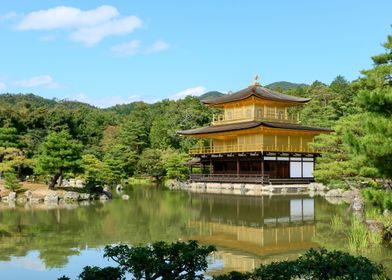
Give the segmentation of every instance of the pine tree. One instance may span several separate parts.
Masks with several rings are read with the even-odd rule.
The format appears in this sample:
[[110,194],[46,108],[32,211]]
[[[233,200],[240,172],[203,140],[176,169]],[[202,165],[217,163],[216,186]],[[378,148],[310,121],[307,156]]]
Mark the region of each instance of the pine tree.
[[5,188],[11,191],[16,192],[20,191],[22,187],[22,186],[17,178],[15,173],[13,172],[7,172],[6,174],[5,172],[4,179],[5,177],[4,184]]
[[43,144],[41,154],[37,158],[37,168],[41,173],[53,176],[48,188],[52,190],[55,186],[58,179],[62,177],[65,172],[78,172],[81,168],[82,164],[81,151],[81,145],[72,139],[70,135],[67,131],[62,131],[60,132],[51,132],[47,137]]
[[353,150],[358,154],[365,156],[368,163],[377,168],[381,176],[385,178],[392,178],[392,35],[389,35],[386,43],[384,43],[385,53],[372,57],[375,66],[369,70],[361,71],[364,76],[355,83],[355,87],[359,89],[358,99],[357,101],[364,111],[361,115],[364,131],[364,135],[357,135],[349,130],[347,134],[347,140]]

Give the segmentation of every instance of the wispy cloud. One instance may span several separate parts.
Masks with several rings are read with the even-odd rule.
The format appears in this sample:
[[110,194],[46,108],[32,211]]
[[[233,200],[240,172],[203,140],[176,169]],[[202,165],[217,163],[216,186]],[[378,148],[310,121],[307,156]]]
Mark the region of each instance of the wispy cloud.
[[147,49],[147,52],[150,53],[160,52],[168,49],[171,46],[168,43],[162,40],[157,40],[152,46]]
[[199,96],[205,93],[206,93],[206,88],[202,86],[196,86],[198,87],[189,88],[179,92],[172,96],[170,99],[176,100],[184,98],[187,96]]
[[113,46],[111,49],[111,51],[121,56],[132,56],[138,54],[146,54],[160,52],[165,50],[169,48],[169,44],[161,40],[156,41],[154,44],[149,47],[145,48],[147,47],[142,48],[140,40],[132,40],[132,41],[125,43]]
[[56,29],[79,28],[89,26],[93,26],[110,21],[113,18],[119,15],[117,9],[111,6],[101,6],[95,9],[86,11],[82,11],[76,8],[64,6],[57,7],[45,10],[35,11],[26,15],[17,26],[17,29],[22,30],[52,30]]
[[67,100],[72,100],[90,104],[101,108],[105,108],[110,107],[115,105],[128,104],[133,102],[142,101],[148,103],[153,103],[158,101],[158,99],[146,96],[137,95],[123,96],[113,96],[101,98],[95,98],[93,99],[83,93],[82,93],[75,95],[66,97]]
[[95,9],[84,11],[77,8],[64,6],[60,6],[54,8],[32,12],[23,17],[16,28],[21,31],[28,31],[33,30],[44,31],[63,30],[68,33],[68,38],[74,41],[80,42],[87,46],[91,46],[95,45],[107,37],[112,36],[117,36],[131,33],[142,26],[142,20],[135,16],[131,16],[121,17],[117,9],[111,6],[101,6]]
[[13,85],[17,87],[30,88],[40,87],[44,87],[50,89],[56,89],[61,88],[61,85],[54,80],[50,75],[43,75],[41,76],[37,76],[26,79],[13,82]]
[[111,49],[111,51],[119,55],[124,56],[130,56],[135,55],[138,53],[140,45],[140,41],[138,40],[134,40],[129,42],[113,46]]
[[134,16],[130,16],[125,18],[116,20],[112,20],[95,26],[87,27],[80,28],[74,32],[70,33],[70,39],[74,41],[82,42],[87,46],[92,46],[98,43],[106,37],[116,35],[122,35],[127,34],[132,32],[136,29],[142,26],[142,21],[138,17]]

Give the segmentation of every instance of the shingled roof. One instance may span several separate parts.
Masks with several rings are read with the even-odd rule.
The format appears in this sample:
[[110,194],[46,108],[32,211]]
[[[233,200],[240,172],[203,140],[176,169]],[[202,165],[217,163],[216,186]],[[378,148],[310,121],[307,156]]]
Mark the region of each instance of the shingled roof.
[[207,134],[221,132],[237,131],[242,130],[249,129],[257,127],[262,126],[273,128],[285,129],[294,130],[300,130],[322,132],[333,132],[332,129],[316,127],[304,126],[299,124],[281,123],[268,122],[256,121],[251,121],[247,122],[237,123],[234,124],[216,125],[205,127],[187,130],[181,131],[176,132],[182,135],[188,135]]
[[305,103],[310,101],[310,98],[304,98],[292,96],[280,93],[263,87],[259,85],[253,85],[234,93],[225,95],[221,97],[204,100],[202,102],[207,105],[216,105],[236,101],[242,100],[249,97],[253,95],[260,98],[270,100],[283,102],[298,103]]

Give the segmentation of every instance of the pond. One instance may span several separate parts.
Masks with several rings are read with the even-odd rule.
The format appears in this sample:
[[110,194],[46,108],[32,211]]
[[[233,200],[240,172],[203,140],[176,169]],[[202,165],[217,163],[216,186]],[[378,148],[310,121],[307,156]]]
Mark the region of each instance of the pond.
[[[347,217],[347,205],[332,205],[323,198],[297,194],[270,196],[254,196],[219,194],[177,192],[144,186],[131,188],[125,191],[130,197],[129,201],[117,198],[105,203],[98,202],[77,207],[71,205],[66,208],[39,209],[22,205],[11,209],[4,203],[0,204],[0,271],[1,279],[56,279],[64,274],[75,279],[85,265],[104,266],[110,264],[103,257],[103,247],[108,244],[125,243],[138,245],[160,240],[169,241],[196,239],[202,244],[215,244],[219,251],[213,256],[208,275],[234,270],[244,271],[251,270],[260,264],[278,260],[295,258],[309,248],[322,246],[331,249],[349,250],[347,236],[331,227],[331,217]],[[381,246],[356,253],[362,254],[389,267],[392,262],[392,250]]]

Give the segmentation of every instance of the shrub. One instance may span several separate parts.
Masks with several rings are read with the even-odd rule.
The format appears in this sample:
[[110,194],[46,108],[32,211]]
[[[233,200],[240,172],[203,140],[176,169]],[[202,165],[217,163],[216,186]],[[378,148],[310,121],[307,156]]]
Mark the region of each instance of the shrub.
[[387,209],[392,210],[392,192],[389,192],[381,190],[377,190],[370,188],[366,188],[362,190],[361,191],[362,195],[364,196],[365,200],[369,202],[375,206],[378,207],[382,209]]
[[[102,269],[97,267],[85,267],[79,278],[83,280],[97,279],[114,280],[123,280],[126,272],[133,273],[133,279],[142,279],[151,280],[155,279],[170,280],[189,280],[204,279],[202,272],[206,271],[208,265],[207,260],[208,255],[216,250],[214,246],[200,246],[197,241],[169,243],[157,242],[150,245],[130,247],[126,245],[106,246],[104,256],[111,259],[118,264],[118,268],[108,267]],[[212,279],[219,280],[264,280],[287,279],[317,279],[321,280],[332,279],[354,279],[358,280],[381,279],[388,279],[382,266],[374,263],[362,256],[356,257],[341,251],[329,251],[322,249],[311,249],[294,261],[283,261],[261,266],[252,272],[241,273],[234,271],[227,274],[216,276]],[[69,279],[63,275],[62,280]]]
[[330,252],[323,248],[318,250],[314,249],[308,250],[304,255],[300,256],[297,260],[276,262],[266,265],[262,265],[251,273],[244,273],[232,272],[228,274],[215,277],[213,278],[217,280],[235,280],[239,279],[260,280],[293,279],[316,279],[320,280],[335,279],[355,279],[359,280],[380,279],[388,279],[381,265],[377,265],[366,258],[361,256],[356,257],[344,252],[338,251],[332,251]]
[[132,273],[135,279],[157,279],[161,277],[162,280],[169,280],[174,279],[178,280],[199,279],[204,279],[203,275],[198,273],[206,270],[208,265],[207,258],[210,253],[216,251],[215,246],[199,246],[198,241],[189,241],[187,242],[178,242],[170,244],[163,242],[158,242],[145,246],[130,247],[126,245],[109,246],[105,247],[105,252],[104,256],[109,258],[118,263],[122,271]]
[[9,172],[4,175],[5,179],[4,184],[5,188],[13,192],[17,192],[21,191],[22,186],[17,178],[15,173]]
[[94,181],[95,180],[91,180],[89,181],[88,181],[83,189],[83,193],[84,192],[91,194],[98,194],[102,193],[103,189],[100,185],[100,182]]

